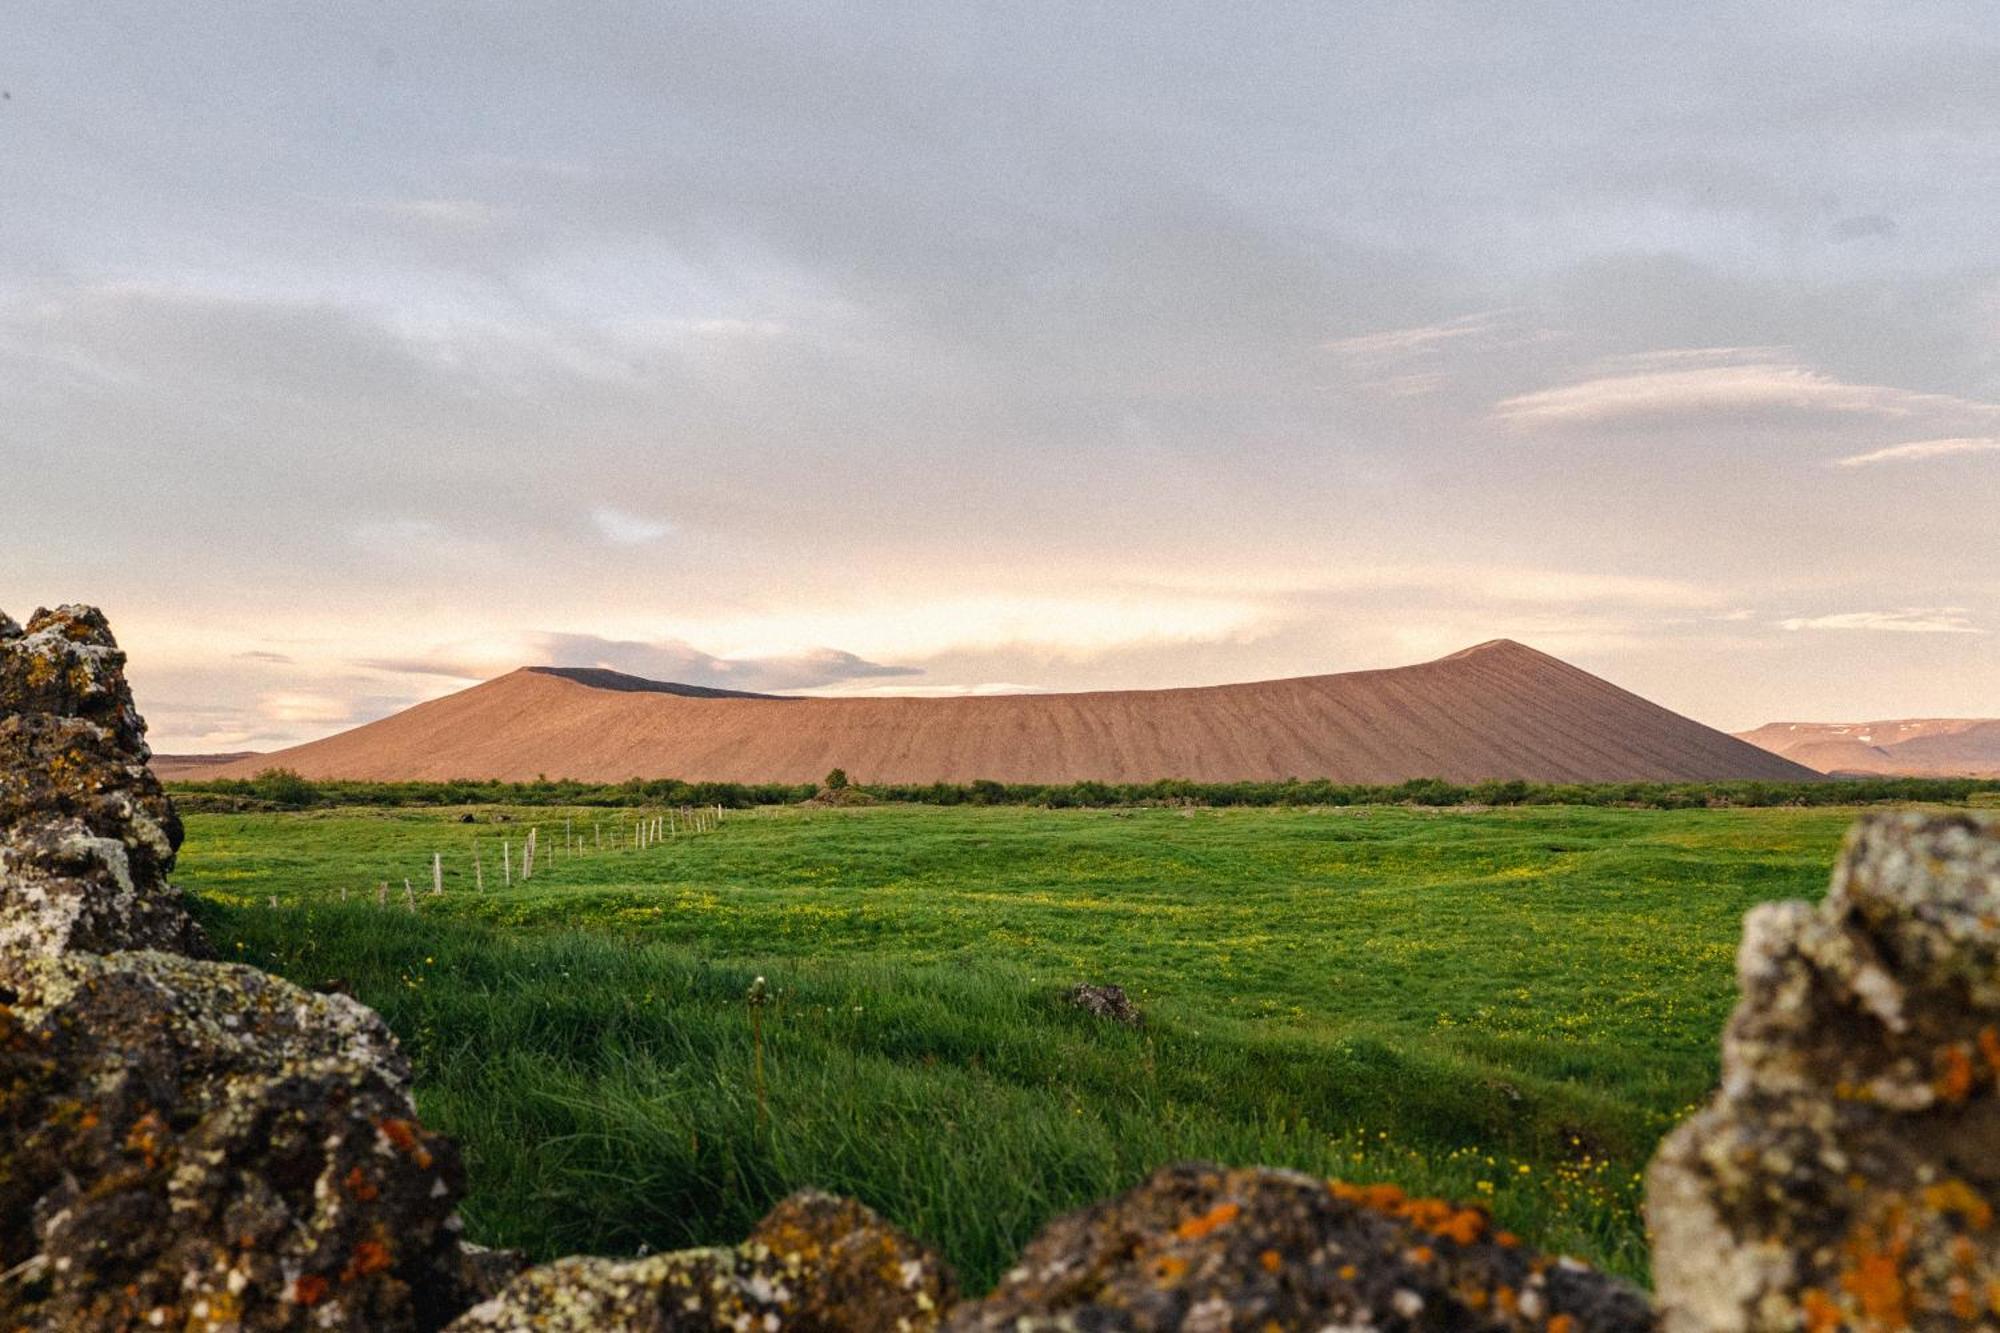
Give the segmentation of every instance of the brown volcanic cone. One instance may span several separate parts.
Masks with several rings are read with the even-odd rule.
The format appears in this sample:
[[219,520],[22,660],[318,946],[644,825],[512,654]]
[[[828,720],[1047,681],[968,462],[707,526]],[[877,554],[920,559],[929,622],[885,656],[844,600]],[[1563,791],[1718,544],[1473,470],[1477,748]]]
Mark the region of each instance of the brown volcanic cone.
[[215,776],[248,776],[268,767],[290,767],[309,777],[391,780],[678,777],[694,780],[808,782],[839,766],[863,782],[1020,781],[1278,780],[1293,777],[1385,784],[1409,779],[1579,781],[1755,779],[1810,780],[1819,774],[1669,711],[1569,665],[1511,641],[1496,640],[1432,662],[1401,668],[1202,688],[983,697],[815,699],[726,696],[602,673],[527,668],[336,736],[212,770]]

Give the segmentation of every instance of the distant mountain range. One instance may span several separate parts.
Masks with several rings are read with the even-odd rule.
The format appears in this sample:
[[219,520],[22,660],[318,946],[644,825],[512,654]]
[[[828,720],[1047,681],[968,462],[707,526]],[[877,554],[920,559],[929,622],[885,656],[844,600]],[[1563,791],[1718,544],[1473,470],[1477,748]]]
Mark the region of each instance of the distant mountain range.
[[1815,779],[1813,770],[1669,711],[1569,664],[1509,640],[1496,640],[1420,665],[1243,684],[1158,690],[956,697],[781,698],[655,682],[600,669],[529,667],[337,735],[286,750],[180,771],[181,776],[246,776],[280,765],[314,778],[530,780],[538,776],[614,782],[637,776],[802,784],[840,766],[861,782],[1249,780],[1324,779],[1349,783],[1390,783],[1429,776],[1456,782],[1505,779],[1557,782]]
[[1882,721],[1837,723],[1774,722],[1736,735],[1741,739],[1821,772],[1837,774],[2000,778],[2000,719],[1899,719]]

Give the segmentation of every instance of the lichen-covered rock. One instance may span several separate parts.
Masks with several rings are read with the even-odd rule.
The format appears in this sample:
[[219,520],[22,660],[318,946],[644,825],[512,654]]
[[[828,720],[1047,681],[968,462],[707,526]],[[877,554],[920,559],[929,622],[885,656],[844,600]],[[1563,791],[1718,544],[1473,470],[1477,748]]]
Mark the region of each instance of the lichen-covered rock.
[[1738,962],[1741,999],[1724,1035],[1722,1088],[1709,1106],[1668,1137],[1652,1166],[1647,1191],[1657,1289],[1670,1331],[2000,1327],[2000,1007],[2000,822],[1971,815],[1906,812],[1865,817],[1851,832],[1824,902],[1759,906],[1746,920]]
[[1067,994],[1068,1003],[1097,1017],[1132,1027],[1144,1026],[1144,1016],[1122,987],[1114,984],[1099,985],[1078,981]]
[[807,1190],[784,1201],[738,1246],[677,1252],[631,1260],[572,1257],[526,1271],[492,1299],[477,1305],[450,1325],[449,1333],[498,1333],[532,1329],[555,1333],[667,1333],[678,1330],[754,1330],[758,1333],[919,1333],[934,1328],[955,1297],[954,1279],[936,1256],[858,1203]]
[[119,949],[156,948],[196,955],[207,953],[205,942],[167,879],[183,834],[179,819],[147,765],[150,755],[123,671],[124,661],[101,614],[90,607],[38,611],[24,630],[9,618],[0,627],[0,980],[19,961],[75,950],[103,953]]
[[1185,1164],[1163,1168],[1134,1190],[1054,1222],[1031,1243],[991,1297],[957,1308],[947,1326],[951,1333],[1151,1332],[1290,1329],[1454,1330],[1547,1330],[1554,1333],[1652,1329],[1654,1314],[1639,1290],[1570,1260],[1540,1256],[1493,1226],[1483,1208],[1407,1197],[1392,1186],[1357,1187],[1286,1171]]
[[312,994],[254,969],[151,952],[43,958],[22,964],[0,994],[0,1271],[0,1327],[35,1329],[433,1329],[469,1301],[454,1209],[463,1185],[456,1151],[413,1120],[406,1065],[378,1016],[345,996]]

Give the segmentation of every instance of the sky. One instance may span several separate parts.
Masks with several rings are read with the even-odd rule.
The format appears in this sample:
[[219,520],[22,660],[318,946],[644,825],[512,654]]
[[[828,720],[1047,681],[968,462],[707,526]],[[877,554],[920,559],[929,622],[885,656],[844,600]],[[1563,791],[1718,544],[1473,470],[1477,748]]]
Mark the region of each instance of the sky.
[[2000,714],[2000,15],[1991,4],[1691,3],[833,4],[15,3],[0,25],[0,610],[89,601],[110,614],[160,751],[267,749],[340,730],[524,664],[597,665],[706,685],[848,694],[1160,687],[1403,665],[1501,636],[1527,642],[1712,725]]

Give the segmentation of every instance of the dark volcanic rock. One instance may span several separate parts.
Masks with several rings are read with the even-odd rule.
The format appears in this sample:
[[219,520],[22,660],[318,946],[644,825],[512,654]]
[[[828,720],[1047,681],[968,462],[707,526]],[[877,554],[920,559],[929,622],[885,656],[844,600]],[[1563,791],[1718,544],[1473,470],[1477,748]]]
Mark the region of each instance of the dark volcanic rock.
[[692,1250],[631,1260],[572,1257],[526,1271],[494,1298],[473,1308],[450,1326],[450,1333],[493,1333],[531,1328],[552,1333],[667,1333],[671,1330],[786,1330],[790,1333],[919,1333],[935,1327],[955,1296],[953,1278],[937,1257],[858,1203],[806,1190],[784,1201],[756,1227],[745,1242],[734,1247]]
[[207,953],[205,942],[166,879],[182,837],[181,825],[161,787],[146,766],[149,753],[123,670],[124,661],[100,613],[91,608],[68,606],[35,614],[25,629],[0,616],[0,981],[18,961],[74,950],[101,952],[130,948],[156,948],[197,955]]
[[1079,981],[1066,995],[1070,1004],[1100,1018],[1135,1027],[1144,1026],[1143,1015],[1121,986],[1113,984],[1100,986]]
[[47,1329],[409,1329],[437,1327],[466,1302],[453,1208],[463,1186],[455,1149],[414,1122],[407,1090],[407,1067],[377,1015],[344,996],[317,996],[250,968],[148,952],[44,958],[19,968],[0,1016],[0,1268],[0,1327]]
[[1407,1197],[1391,1186],[1355,1187],[1284,1171],[1187,1164],[1163,1168],[1135,1190],[1051,1223],[989,1299],[959,1307],[947,1324],[952,1333],[1053,1333],[1058,1330],[1183,1330],[1350,1329],[1401,1330],[1550,1330],[1554,1333],[1652,1329],[1654,1313],[1638,1289],[1569,1260],[1540,1256],[1493,1227],[1483,1209]]
[[1723,1087],[1711,1105],[1668,1137],[1651,1169],[1648,1194],[1657,1286],[1669,1329],[1679,1330],[1993,1327],[2000,1322],[2000,1232],[1994,1225],[2000,1190],[2000,823],[1966,813],[1868,815],[1851,832],[1826,899],[1816,908],[1798,902],[1762,905],[1747,917],[1738,963],[1741,999],[1723,1038]]

